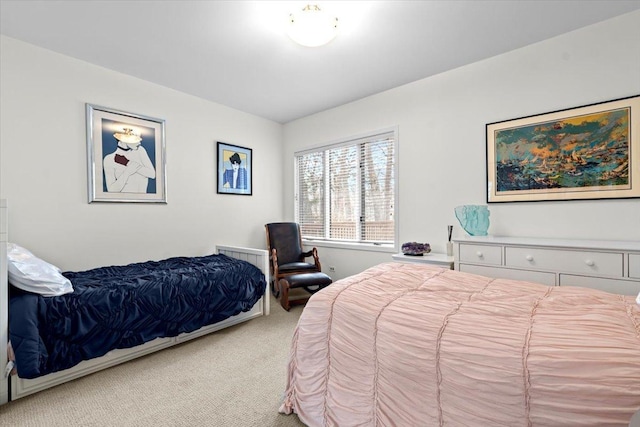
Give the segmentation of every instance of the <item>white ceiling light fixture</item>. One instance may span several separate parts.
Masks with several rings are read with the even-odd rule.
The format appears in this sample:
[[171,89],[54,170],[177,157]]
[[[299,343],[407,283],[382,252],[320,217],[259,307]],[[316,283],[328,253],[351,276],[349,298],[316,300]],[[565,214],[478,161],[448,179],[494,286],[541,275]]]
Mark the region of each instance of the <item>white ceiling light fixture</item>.
[[338,18],[329,14],[324,11],[317,5],[312,5],[308,4],[299,12],[290,14],[288,33],[289,37],[297,43],[307,47],[317,47],[327,44],[335,38],[338,32]]

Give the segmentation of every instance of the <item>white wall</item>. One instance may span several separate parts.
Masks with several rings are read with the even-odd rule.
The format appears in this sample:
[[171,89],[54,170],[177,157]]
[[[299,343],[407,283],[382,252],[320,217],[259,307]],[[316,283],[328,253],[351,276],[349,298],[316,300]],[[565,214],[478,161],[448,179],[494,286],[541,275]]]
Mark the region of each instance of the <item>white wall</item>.
[[[0,197],[9,199],[9,239],[28,248],[36,254],[66,270],[78,270],[96,266],[134,262],[180,255],[198,255],[210,253],[214,244],[231,244],[261,248],[265,246],[264,223],[282,218],[282,126],[276,123],[24,43],[2,35],[0,42]],[[166,120],[167,204],[88,203],[85,121],[85,102]],[[253,149],[253,196],[221,195],[216,194],[216,140]]]
[[[447,224],[455,224],[458,237],[463,235],[452,210],[459,204],[485,204],[485,124],[492,122],[640,94],[640,12],[633,13],[423,80],[281,126],[276,123],[20,42],[0,35],[0,197],[10,200],[10,239],[65,269],[78,270],[95,266],[207,253],[216,242],[264,248],[264,222],[293,219],[293,153],[300,149],[398,124],[400,135],[400,242],[413,240],[430,242],[435,252],[444,252]],[[168,205],[147,204],[87,203],[85,102],[166,120]],[[640,199],[620,200],[491,204],[491,235],[640,240]],[[253,197],[215,194],[215,144],[218,140],[254,149]],[[374,264],[392,259],[388,253],[321,248],[323,267],[336,266],[335,279],[352,274]]]
[[[400,87],[333,109],[286,124],[284,128],[284,157],[286,165],[298,150],[389,126],[399,125],[399,206],[400,242],[412,241],[429,242],[435,252],[445,252],[446,226],[453,223],[456,237],[465,235],[455,218],[454,208],[460,204],[486,204],[485,124],[640,94],[640,12],[635,12],[527,47]],[[578,201],[490,204],[490,235],[622,240],[640,240],[640,199]],[[379,262],[391,260],[390,254],[320,248],[323,266],[336,266],[334,279],[344,277]],[[293,168],[286,168],[284,176],[285,217],[293,220]]]

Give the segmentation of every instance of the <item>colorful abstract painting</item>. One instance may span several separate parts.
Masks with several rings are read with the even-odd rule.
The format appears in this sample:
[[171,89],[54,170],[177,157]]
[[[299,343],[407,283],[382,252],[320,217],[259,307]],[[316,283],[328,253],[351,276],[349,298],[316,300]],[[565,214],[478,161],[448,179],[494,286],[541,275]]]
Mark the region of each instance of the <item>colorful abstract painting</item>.
[[577,198],[638,197],[639,176],[638,163],[638,130],[639,96],[599,104],[487,125],[488,201],[568,200]]

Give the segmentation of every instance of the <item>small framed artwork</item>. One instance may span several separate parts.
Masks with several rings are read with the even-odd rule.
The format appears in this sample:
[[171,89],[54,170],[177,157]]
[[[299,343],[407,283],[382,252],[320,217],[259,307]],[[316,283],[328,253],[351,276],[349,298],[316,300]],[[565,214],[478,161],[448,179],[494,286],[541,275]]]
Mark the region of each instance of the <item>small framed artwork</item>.
[[217,142],[217,193],[224,194],[252,195],[252,149],[228,144],[221,142]]
[[500,122],[486,124],[487,158],[487,203],[570,200],[636,198],[640,197],[640,95],[605,102]]
[[88,186],[89,202],[131,202],[166,203],[165,124],[164,120],[111,109],[90,104],[86,104],[88,172]]

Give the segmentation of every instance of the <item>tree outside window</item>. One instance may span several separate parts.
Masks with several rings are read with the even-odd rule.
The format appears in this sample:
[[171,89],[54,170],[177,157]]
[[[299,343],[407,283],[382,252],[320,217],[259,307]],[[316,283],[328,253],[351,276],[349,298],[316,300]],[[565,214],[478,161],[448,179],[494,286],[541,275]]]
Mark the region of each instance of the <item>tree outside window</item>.
[[372,135],[296,154],[296,220],[301,226],[303,237],[340,242],[387,245],[393,245],[395,241],[396,195],[396,131],[391,131]]

